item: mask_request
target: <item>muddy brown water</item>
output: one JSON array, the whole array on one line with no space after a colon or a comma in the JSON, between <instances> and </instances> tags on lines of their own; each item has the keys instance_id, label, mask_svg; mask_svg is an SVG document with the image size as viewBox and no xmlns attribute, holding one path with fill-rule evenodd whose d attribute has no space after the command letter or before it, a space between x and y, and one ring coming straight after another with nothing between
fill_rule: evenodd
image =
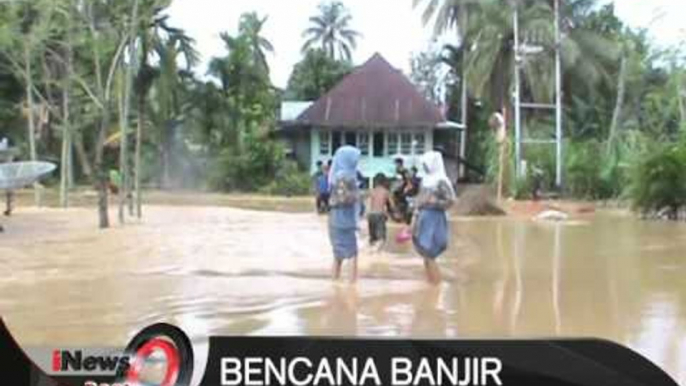
<instances>
[{"instance_id":1,"label":"muddy brown water","mask_svg":"<svg viewBox=\"0 0 686 386\"><path fill-rule=\"evenodd\" d=\"M329 278L331 254L326 231L326 220L311 213L287 213L215 207L148 206L143 221L102 231L96 229L93 209L51 209L19 208L13 217L0 219L7 229L0 237L0 312L22 347L124 346L137 331L155 322L166 321L184 328L202 352L208 335L315 335L454 338L499 337L601 337L625 344L653 360L682 384L686 383L686 228L684 224L639 221L628 215L601 213L562 224L538 223L517 218L453 219L451 249L439 260L446 282L436 289L422 282L422 264L408 245L390 245L387 253L373 254L364 247L360 259L361 278L357 285L333 284Z\"/></svg>"}]
</instances>

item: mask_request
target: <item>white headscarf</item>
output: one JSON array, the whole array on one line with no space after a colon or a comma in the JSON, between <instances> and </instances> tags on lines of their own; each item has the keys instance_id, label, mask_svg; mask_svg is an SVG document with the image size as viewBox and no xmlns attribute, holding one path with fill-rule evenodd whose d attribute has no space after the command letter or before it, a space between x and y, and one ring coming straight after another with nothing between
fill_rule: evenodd
<instances>
[{"instance_id":1,"label":"white headscarf","mask_svg":"<svg viewBox=\"0 0 686 386\"><path fill-rule=\"evenodd\" d=\"M442 155L436 151L430 151L421 156L421 164L423 169L424 175L421 182L421 186L424 188L433 189L437 188L441 181L445 182L448 186L454 195L452 184L446 173Z\"/></svg>"},{"instance_id":2,"label":"white headscarf","mask_svg":"<svg viewBox=\"0 0 686 386\"><path fill-rule=\"evenodd\" d=\"M329 181L332 186L335 185L338 180L344 178L357 179L357 168L361 154L360 150L352 146L347 145L340 148L335 152L332 164L332 168L329 172Z\"/></svg>"}]
</instances>

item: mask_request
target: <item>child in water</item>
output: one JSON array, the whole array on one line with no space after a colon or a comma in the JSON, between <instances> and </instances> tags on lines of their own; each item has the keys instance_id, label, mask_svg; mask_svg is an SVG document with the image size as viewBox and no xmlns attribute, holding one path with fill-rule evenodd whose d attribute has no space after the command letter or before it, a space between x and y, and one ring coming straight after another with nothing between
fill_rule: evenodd
<instances>
[{"instance_id":1,"label":"child in water","mask_svg":"<svg viewBox=\"0 0 686 386\"><path fill-rule=\"evenodd\" d=\"M390 191L389 183L387 179L383 174L379 173L374 177L374 188L370 195L370 208L367 216L370 240L372 246L378 242L380 249L385 244L387 236L386 224L388 219L388 213L391 206Z\"/></svg>"},{"instance_id":2,"label":"child in water","mask_svg":"<svg viewBox=\"0 0 686 386\"><path fill-rule=\"evenodd\" d=\"M329 234L334 256L333 270L333 280L340 279L343 260L350 260L351 271L349 280L354 283L357 279L357 256L358 252L356 231L360 212L360 200L357 176L357 168L361 153L357 148L350 146L343 146L337 150L334 156L332 168L329 173L330 179L330 199Z\"/></svg>"},{"instance_id":3,"label":"child in water","mask_svg":"<svg viewBox=\"0 0 686 386\"><path fill-rule=\"evenodd\" d=\"M420 190L415 202L415 211L412 222L413 226L413 243L417 251L424 259L424 264L428 281L433 284L438 284L441 279L440 270L435 260L447 249L449 233L448 226L447 209L454 203L455 195L452 185L446 174L443 161L442 155L434 150L422 155L421 162L425 174L421 182Z\"/></svg>"}]
</instances>

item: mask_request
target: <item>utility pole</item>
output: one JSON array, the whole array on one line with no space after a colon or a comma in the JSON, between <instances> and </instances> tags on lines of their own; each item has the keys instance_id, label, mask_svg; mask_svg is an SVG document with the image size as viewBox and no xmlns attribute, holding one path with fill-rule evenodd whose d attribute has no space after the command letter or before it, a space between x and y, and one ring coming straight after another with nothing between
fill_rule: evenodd
<instances>
[{"instance_id":1,"label":"utility pole","mask_svg":"<svg viewBox=\"0 0 686 386\"><path fill-rule=\"evenodd\" d=\"M471 47L466 47L466 31L469 18L468 11L468 7L464 7L464 9L460 14L461 21L460 26L462 29L460 30L462 51L461 75L461 104L460 108L461 112L461 124L464 126L459 135L459 158L458 163L459 167L458 174L460 178L466 177L466 170L463 161L467 158L466 154L467 150L468 110L468 87L466 78L467 56Z\"/></svg>"},{"instance_id":2,"label":"utility pole","mask_svg":"<svg viewBox=\"0 0 686 386\"><path fill-rule=\"evenodd\" d=\"M563 158L563 133L562 126L563 122L562 107L562 79L561 56L561 39L560 0L554 0L555 2L554 8L555 20L555 32L556 36L555 49L556 83L556 186L560 191L563 186L563 172L562 168Z\"/></svg>"},{"instance_id":3,"label":"utility pole","mask_svg":"<svg viewBox=\"0 0 686 386\"><path fill-rule=\"evenodd\" d=\"M521 78L521 66L523 59L521 55L519 33L519 17L518 4L515 0L513 4L514 9L513 13L514 39L514 79L515 83L514 90L514 113L515 135L515 173L517 179L523 177L522 164L522 143L521 116Z\"/></svg>"},{"instance_id":4,"label":"utility pole","mask_svg":"<svg viewBox=\"0 0 686 386\"><path fill-rule=\"evenodd\" d=\"M515 170L517 178L525 178L522 160L522 148L524 144L542 144L555 145L555 156L556 160L555 183L557 189L562 189L563 183L563 105L561 47L562 38L561 31L561 0L554 0L554 11L555 45L553 54L555 63L555 104L521 102L521 69L526 59L526 56L539 54L544 51L544 47L529 43L525 38L524 45L520 39L519 13L517 0L513 2L514 50L514 89L515 151ZM522 122L522 112L524 108L533 110L537 109L550 111L554 110L555 116L555 132L554 139L534 139L526 137Z\"/></svg>"}]
</instances>

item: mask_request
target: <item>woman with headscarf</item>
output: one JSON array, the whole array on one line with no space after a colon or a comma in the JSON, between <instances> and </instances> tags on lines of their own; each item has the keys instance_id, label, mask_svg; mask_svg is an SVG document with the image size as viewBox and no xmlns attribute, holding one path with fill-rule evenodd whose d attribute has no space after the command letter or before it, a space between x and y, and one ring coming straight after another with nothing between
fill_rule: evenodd
<instances>
[{"instance_id":1,"label":"woman with headscarf","mask_svg":"<svg viewBox=\"0 0 686 386\"><path fill-rule=\"evenodd\" d=\"M336 151L330 173L330 200L329 233L334 255L333 274L333 280L339 280L341 273L343 260L350 260L351 271L350 281L355 282L357 278L357 257L358 251L356 234L360 210L360 200L357 176L357 168L361 153L357 148L350 146L343 146Z\"/></svg>"},{"instance_id":2,"label":"woman with headscarf","mask_svg":"<svg viewBox=\"0 0 686 386\"><path fill-rule=\"evenodd\" d=\"M434 150L423 155L421 160L424 176L421 181L420 191L415 200L415 212L412 222L413 226L412 239L416 250L423 257L428 281L433 284L437 284L441 281L440 272L435 260L447 249L449 233L448 225L447 210L454 203L455 195L452 185L446 174L442 155Z\"/></svg>"}]
</instances>

